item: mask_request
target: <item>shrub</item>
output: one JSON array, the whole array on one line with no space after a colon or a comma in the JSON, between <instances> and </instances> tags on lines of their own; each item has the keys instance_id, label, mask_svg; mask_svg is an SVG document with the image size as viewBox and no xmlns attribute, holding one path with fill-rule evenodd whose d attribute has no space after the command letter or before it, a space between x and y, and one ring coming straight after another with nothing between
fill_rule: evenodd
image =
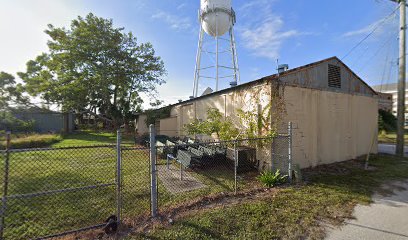
<instances>
[{"instance_id":1,"label":"shrub","mask_svg":"<svg viewBox=\"0 0 408 240\"><path fill-rule=\"evenodd\" d=\"M29 135L18 137L13 136L11 139L11 148L14 149L35 148L49 147L49 146L62 140L62 138L60 135L50 134L32 134L34 135ZM6 145L5 141L4 140L0 142L0 149L5 149Z\"/></svg>"},{"instance_id":2,"label":"shrub","mask_svg":"<svg viewBox=\"0 0 408 240\"><path fill-rule=\"evenodd\" d=\"M275 171L277 172L269 171L265 171L260 174L260 176L258 176L258 180L265 186L269 188L278 185L282 184L286 182L288 177L287 175L282 175L280 172L280 170Z\"/></svg>"},{"instance_id":3,"label":"shrub","mask_svg":"<svg viewBox=\"0 0 408 240\"><path fill-rule=\"evenodd\" d=\"M15 132L31 132L34 130L35 122L34 120L26 120L26 121L16 118L12 113L5 111L0 111L0 130L5 130Z\"/></svg>"},{"instance_id":4,"label":"shrub","mask_svg":"<svg viewBox=\"0 0 408 240\"><path fill-rule=\"evenodd\" d=\"M396 130L397 118L390 112L382 110L379 110L378 125L380 133L381 131L385 131L392 132Z\"/></svg>"}]
</instances>

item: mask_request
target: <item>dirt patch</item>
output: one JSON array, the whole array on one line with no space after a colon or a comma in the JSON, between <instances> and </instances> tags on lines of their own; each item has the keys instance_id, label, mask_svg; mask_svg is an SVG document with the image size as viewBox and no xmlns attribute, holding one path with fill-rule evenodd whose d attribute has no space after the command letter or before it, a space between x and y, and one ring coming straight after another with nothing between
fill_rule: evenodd
<instances>
[{"instance_id":1,"label":"dirt patch","mask_svg":"<svg viewBox=\"0 0 408 240\"><path fill-rule=\"evenodd\" d=\"M302 169L302 173L304 180L308 180L312 177L318 175L335 175L337 176L342 175L346 175L350 174L353 169L364 169L364 163L365 162L360 159L356 159L352 160L324 165L320 165L316 167L306 168L307 169ZM376 169L377 168L373 167L370 166L368 170L371 171L375 171Z\"/></svg>"},{"instance_id":2,"label":"dirt patch","mask_svg":"<svg viewBox=\"0 0 408 240\"><path fill-rule=\"evenodd\" d=\"M259 188L238 192L237 194L231 193L221 193L195 199L187 203L183 203L173 207L161 210L160 214L155 219L147 215L132 219L124 219L119 231L115 234L110 236L104 233L103 229L98 229L67 236L62 238L64 240L74 240L97 239L103 240L112 239L122 239L133 233L139 234L142 233L147 233L157 227L169 226L179 219L189 216L194 215L207 210L225 207L226 206L232 206L273 197L277 194L281 188L273 188L269 189L265 188Z\"/></svg>"},{"instance_id":3,"label":"dirt patch","mask_svg":"<svg viewBox=\"0 0 408 240\"><path fill-rule=\"evenodd\" d=\"M192 201L187 204L185 203L179 205L171 208L163 209L158 217L155 219L150 218L145 221L132 221L133 231L140 233L146 233L158 226L169 226L177 220L184 217L194 215L198 213L209 209L213 210L213 209L236 205L262 199L276 195L280 189L278 188L267 189L263 188L249 190L236 193L238 194L230 193L224 193L203 197Z\"/></svg>"}]
</instances>

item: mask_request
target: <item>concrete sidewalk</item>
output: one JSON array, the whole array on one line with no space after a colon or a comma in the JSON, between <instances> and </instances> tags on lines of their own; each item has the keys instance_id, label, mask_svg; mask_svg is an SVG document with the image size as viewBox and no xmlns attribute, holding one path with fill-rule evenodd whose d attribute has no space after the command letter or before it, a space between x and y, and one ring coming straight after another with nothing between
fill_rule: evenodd
<instances>
[{"instance_id":1,"label":"concrete sidewalk","mask_svg":"<svg viewBox=\"0 0 408 240\"><path fill-rule=\"evenodd\" d=\"M329 228L327 234L327 240L354 240L358 239L365 240L408 240L408 181L404 182L398 182L384 186L385 189L394 190L394 194L391 196L384 196L377 194L373 196L374 203L368 206L357 205L354 211L353 215L355 220L346 221L342 227L338 228Z\"/></svg>"},{"instance_id":2,"label":"concrete sidewalk","mask_svg":"<svg viewBox=\"0 0 408 240\"><path fill-rule=\"evenodd\" d=\"M394 155L396 150L396 148L395 144L378 144L378 152L381 153L391 154ZM408 156L408 147L404 147L404 155L407 156Z\"/></svg>"}]
</instances>

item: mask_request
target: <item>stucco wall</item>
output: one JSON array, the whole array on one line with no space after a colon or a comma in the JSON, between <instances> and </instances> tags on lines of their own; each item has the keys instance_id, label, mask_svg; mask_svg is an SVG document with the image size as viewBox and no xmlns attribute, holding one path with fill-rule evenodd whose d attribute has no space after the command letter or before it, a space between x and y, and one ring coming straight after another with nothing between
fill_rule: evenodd
<instances>
[{"instance_id":1,"label":"stucco wall","mask_svg":"<svg viewBox=\"0 0 408 240\"><path fill-rule=\"evenodd\" d=\"M294 126L293 149L294 162L299 164L302 168L352 159L368 153L372 144L371 152L376 154L377 150L376 138L377 134L378 104L378 99L364 96L322 91L297 87L291 87L285 86L285 92L286 115L284 118L284 122L292 121Z\"/></svg>"},{"instance_id":2,"label":"stucco wall","mask_svg":"<svg viewBox=\"0 0 408 240\"><path fill-rule=\"evenodd\" d=\"M148 133L149 133L148 125L147 127L145 120L146 122L147 116L143 114L141 115L139 115L135 124L135 127L138 134L141 135Z\"/></svg>"},{"instance_id":3,"label":"stucco wall","mask_svg":"<svg viewBox=\"0 0 408 240\"><path fill-rule=\"evenodd\" d=\"M356 95L298 87L286 86L283 89L284 106L285 112L282 112L282 132L286 131L287 122L292 121L294 126L293 149L293 162L299 164L302 168L352 159L368 153L374 137L374 142L371 152L376 154L377 150L376 138L377 134L378 98ZM209 107L217 107L226 117L230 117L237 127L241 127L236 113L238 108L247 111L257 111L257 105L251 102L254 94L262 96L261 109L270 101L266 93L271 92L271 86L267 84L262 84L250 89L245 89L228 94L207 97L185 105L177 106L173 113L181 114L174 121L180 132L180 136L186 136L182 129L184 125L196 119L206 119L206 112ZM270 165L271 155L263 149L258 155L261 164L260 169L264 165Z\"/></svg>"},{"instance_id":4,"label":"stucco wall","mask_svg":"<svg viewBox=\"0 0 408 240\"><path fill-rule=\"evenodd\" d=\"M177 116L174 116L169 118L163 119L160 120L160 128L158 132L158 134L162 135L166 135L171 137L175 137L179 135L178 129L177 126Z\"/></svg>"}]
</instances>

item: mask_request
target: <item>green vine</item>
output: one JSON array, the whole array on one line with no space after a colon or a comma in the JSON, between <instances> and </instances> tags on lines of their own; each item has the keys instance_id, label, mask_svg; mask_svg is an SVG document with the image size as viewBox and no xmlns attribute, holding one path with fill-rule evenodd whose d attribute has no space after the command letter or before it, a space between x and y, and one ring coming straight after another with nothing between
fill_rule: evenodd
<instances>
[{"instance_id":1,"label":"green vine","mask_svg":"<svg viewBox=\"0 0 408 240\"><path fill-rule=\"evenodd\" d=\"M208 108L207 111L207 119L204 121L200 121L196 119L191 123L184 125L184 129L188 134L192 135L203 134L208 135L212 135L214 132L220 140L225 141L234 139L239 133L238 129L234 125L230 118L228 117L224 119L222 115L218 109L214 108Z\"/></svg>"},{"instance_id":2,"label":"green vine","mask_svg":"<svg viewBox=\"0 0 408 240\"><path fill-rule=\"evenodd\" d=\"M242 99L251 99L247 101L243 101L247 104L242 108L236 110L238 118L238 123L234 123L230 117L224 118L218 109L214 108L209 108L207 111L207 119L203 121L196 119L191 123L184 125L184 130L190 135L204 134L207 135L217 134L220 140L267 138L271 140L278 134L278 127L281 122L283 114L285 111L284 103L280 89L278 84L272 83L270 89L264 92L264 88L256 87L252 87L242 91L243 94L235 93ZM238 128L235 126L241 126Z\"/></svg>"}]
</instances>

